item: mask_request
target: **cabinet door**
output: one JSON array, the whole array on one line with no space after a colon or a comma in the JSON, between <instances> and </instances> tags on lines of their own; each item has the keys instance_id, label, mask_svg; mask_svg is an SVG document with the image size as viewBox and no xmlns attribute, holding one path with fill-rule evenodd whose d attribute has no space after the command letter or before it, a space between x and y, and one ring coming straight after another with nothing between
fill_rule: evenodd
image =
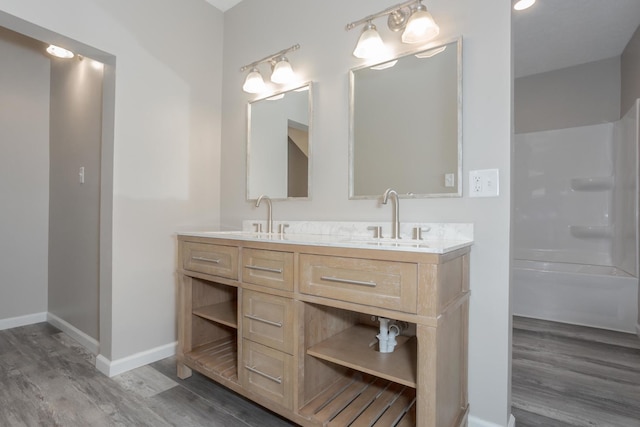
<instances>
[{"instance_id":1,"label":"cabinet door","mask_svg":"<svg viewBox=\"0 0 640 427\"><path fill-rule=\"evenodd\" d=\"M267 250L247 249L243 249L243 275L242 280L246 283L250 283L289 291L293 291L293 253Z\"/></svg>"},{"instance_id":2,"label":"cabinet door","mask_svg":"<svg viewBox=\"0 0 640 427\"><path fill-rule=\"evenodd\" d=\"M292 356L245 339L243 342L243 352L242 385L245 389L265 397L289 409L293 409L292 376L293 365L292 360Z\"/></svg>"},{"instance_id":3,"label":"cabinet door","mask_svg":"<svg viewBox=\"0 0 640 427\"><path fill-rule=\"evenodd\" d=\"M278 350L293 354L293 305L291 299L247 290L243 290L243 317L242 321L243 327L243 338L248 339Z\"/></svg>"}]
</instances>

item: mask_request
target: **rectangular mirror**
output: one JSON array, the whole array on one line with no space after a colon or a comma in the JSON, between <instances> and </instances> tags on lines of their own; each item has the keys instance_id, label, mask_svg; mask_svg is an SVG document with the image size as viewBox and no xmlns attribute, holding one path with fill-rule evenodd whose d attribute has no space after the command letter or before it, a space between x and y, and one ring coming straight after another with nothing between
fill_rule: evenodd
<instances>
[{"instance_id":1,"label":"rectangular mirror","mask_svg":"<svg viewBox=\"0 0 640 427\"><path fill-rule=\"evenodd\" d=\"M363 199L379 197L388 188L394 188L401 196L409 194L413 197L460 197L462 193L461 177L462 135L461 111L462 39L452 41L398 57L381 63L351 70L350 75L350 199Z\"/></svg>"},{"instance_id":2,"label":"rectangular mirror","mask_svg":"<svg viewBox=\"0 0 640 427\"><path fill-rule=\"evenodd\" d=\"M261 194L268 195L271 199L310 198L309 184L311 173L310 165L312 116L311 83L250 102L248 106L247 174L247 200L257 199Z\"/></svg>"}]
</instances>

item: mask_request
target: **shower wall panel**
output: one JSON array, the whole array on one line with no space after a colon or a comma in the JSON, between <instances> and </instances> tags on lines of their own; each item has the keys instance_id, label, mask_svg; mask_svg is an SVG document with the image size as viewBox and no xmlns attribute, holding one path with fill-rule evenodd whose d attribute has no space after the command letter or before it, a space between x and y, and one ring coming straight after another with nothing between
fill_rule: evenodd
<instances>
[{"instance_id":1,"label":"shower wall panel","mask_svg":"<svg viewBox=\"0 0 640 427\"><path fill-rule=\"evenodd\" d=\"M612 265L612 244L613 228L612 220L613 174L613 123L605 123L596 125L521 134L515 135L515 156L513 169L515 190L514 237L514 256L519 259L601 265Z\"/></svg>"}]
</instances>

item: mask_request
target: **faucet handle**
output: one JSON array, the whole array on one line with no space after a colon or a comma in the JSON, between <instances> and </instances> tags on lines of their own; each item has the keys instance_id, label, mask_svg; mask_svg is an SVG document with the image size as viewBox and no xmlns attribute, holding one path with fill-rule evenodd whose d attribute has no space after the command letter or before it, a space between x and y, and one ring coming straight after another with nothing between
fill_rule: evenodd
<instances>
[{"instance_id":1,"label":"faucet handle","mask_svg":"<svg viewBox=\"0 0 640 427\"><path fill-rule=\"evenodd\" d=\"M256 227L256 232L258 233L262 233L262 224L260 223L253 223L252 225Z\"/></svg>"},{"instance_id":2,"label":"faucet handle","mask_svg":"<svg viewBox=\"0 0 640 427\"><path fill-rule=\"evenodd\" d=\"M380 226L370 226L366 228L369 230L373 230L373 238L377 239L382 238L383 238L382 233L382 227Z\"/></svg>"},{"instance_id":3,"label":"faucet handle","mask_svg":"<svg viewBox=\"0 0 640 427\"><path fill-rule=\"evenodd\" d=\"M423 239L422 234L424 232L428 232L432 228L428 227L414 227L413 232L413 239L416 240L421 240Z\"/></svg>"},{"instance_id":4,"label":"faucet handle","mask_svg":"<svg viewBox=\"0 0 640 427\"><path fill-rule=\"evenodd\" d=\"M289 224L281 223L279 224L278 225L278 232L280 236L284 236L285 232L285 229L289 227Z\"/></svg>"}]
</instances>

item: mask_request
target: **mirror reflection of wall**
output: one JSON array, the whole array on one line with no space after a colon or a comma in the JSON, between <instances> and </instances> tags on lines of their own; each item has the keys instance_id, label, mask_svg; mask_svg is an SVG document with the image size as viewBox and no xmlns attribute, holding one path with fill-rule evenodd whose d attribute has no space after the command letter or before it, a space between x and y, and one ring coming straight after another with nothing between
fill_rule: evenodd
<instances>
[{"instance_id":1,"label":"mirror reflection of wall","mask_svg":"<svg viewBox=\"0 0 640 427\"><path fill-rule=\"evenodd\" d=\"M352 72L351 104L351 169L350 198L377 197L390 187L402 194L411 193L417 196L461 196L460 175L460 105L459 40L439 48L407 55L381 65L358 69Z\"/></svg>"},{"instance_id":2,"label":"mirror reflection of wall","mask_svg":"<svg viewBox=\"0 0 640 427\"><path fill-rule=\"evenodd\" d=\"M298 198L308 197L310 141L310 85L249 103L249 116L247 158L247 200L257 199L262 193L273 199Z\"/></svg>"}]
</instances>

